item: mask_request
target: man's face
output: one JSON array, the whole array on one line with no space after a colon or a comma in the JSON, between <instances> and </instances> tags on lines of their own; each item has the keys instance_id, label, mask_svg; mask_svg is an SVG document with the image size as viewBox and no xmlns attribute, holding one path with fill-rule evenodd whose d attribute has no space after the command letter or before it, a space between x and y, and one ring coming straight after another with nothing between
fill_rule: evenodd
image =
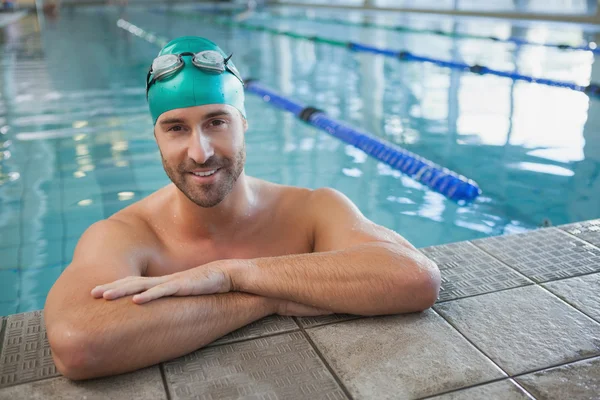
<instances>
[{"instance_id":1,"label":"man's face","mask_svg":"<svg viewBox=\"0 0 600 400\"><path fill-rule=\"evenodd\" d=\"M245 147L244 134L247 128L246 122L238 110L228 105L213 104L172 110L161 114L153 130L161 153L164 169L171 180L191 201L202 207L213 207L220 203L231 191L243 170L245 162Z\"/></svg>"}]
</instances>

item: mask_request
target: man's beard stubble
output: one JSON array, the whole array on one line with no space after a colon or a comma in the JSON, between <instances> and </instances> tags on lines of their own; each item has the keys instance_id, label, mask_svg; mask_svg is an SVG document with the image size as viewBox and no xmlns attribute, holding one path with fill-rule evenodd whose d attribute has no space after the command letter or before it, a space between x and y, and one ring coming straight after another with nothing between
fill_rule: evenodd
<instances>
[{"instance_id":1,"label":"man's beard stubble","mask_svg":"<svg viewBox=\"0 0 600 400\"><path fill-rule=\"evenodd\" d=\"M189 159L183 162L175 168L171 167L161 154L164 170L170 179L182 193L198 206L205 208L213 207L221 203L224 199L232 190L243 170L246 156L245 148L245 144L235 156L233 160L225 158L219 159L212 157L204 164L196 164L193 160ZM191 183L188 176L193 169L214 169L220 168L216 182L209 184L195 184Z\"/></svg>"}]
</instances>

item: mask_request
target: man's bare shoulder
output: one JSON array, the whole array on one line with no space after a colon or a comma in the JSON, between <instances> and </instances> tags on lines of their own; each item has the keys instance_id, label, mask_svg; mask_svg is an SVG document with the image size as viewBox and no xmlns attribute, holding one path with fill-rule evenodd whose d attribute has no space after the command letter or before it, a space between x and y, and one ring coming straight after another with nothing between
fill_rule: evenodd
<instances>
[{"instance_id":1,"label":"man's bare shoulder","mask_svg":"<svg viewBox=\"0 0 600 400\"><path fill-rule=\"evenodd\" d=\"M156 219L160 217L161 213L165 210L165 206L168 202L168 197L170 194L170 189L168 185L167 187L160 189L141 200L121 210L114 214L106 220L112 222L113 227L121 226L121 228L138 234L144 236L148 239L158 239L153 226L156 225Z\"/></svg>"},{"instance_id":2,"label":"man's bare shoulder","mask_svg":"<svg viewBox=\"0 0 600 400\"><path fill-rule=\"evenodd\" d=\"M272 202L269 208L284 208L300 206L309 199L313 190L306 188L279 184L255 178L248 177L250 183L254 188L254 192L259 194L259 198L266 203Z\"/></svg>"}]
</instances>

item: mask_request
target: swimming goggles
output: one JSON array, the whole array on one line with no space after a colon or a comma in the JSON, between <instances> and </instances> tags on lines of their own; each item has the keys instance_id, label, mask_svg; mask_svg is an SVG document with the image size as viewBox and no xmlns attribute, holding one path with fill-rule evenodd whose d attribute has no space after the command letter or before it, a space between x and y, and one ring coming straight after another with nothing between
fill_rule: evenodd
<instances>
[{"instance_id":1,"label":"swimming goggles","mask_svg":"<svg viewBox=\"0 0 600 400\"><path fill-rule=\"evenodd\" d=\"M160 80L168 77L180 71L185 65L182 57L187 56L192 57L192 64L203 71L208 73L221 74L228 71L238 78L243 85L244 83L239 73L233 64L227 64L232 55L224 59L221 53L211 50L208 50L197 53L185 52L178 54L168 54L157 57L153 62L147 75L146 82L146 96L148 97L149 88L155 83Z\"/></svg>"}]
</instances>

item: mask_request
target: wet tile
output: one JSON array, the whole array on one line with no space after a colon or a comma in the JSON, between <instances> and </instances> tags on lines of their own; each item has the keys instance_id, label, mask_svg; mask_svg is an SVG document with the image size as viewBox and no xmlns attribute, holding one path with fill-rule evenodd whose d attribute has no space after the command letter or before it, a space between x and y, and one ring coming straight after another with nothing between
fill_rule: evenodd
<instances>
[{"instance_id":1,"label":"wet tile","mask_svg":"<svg viewBox=\"0 0 600 400\"><path fill-rule=\"evenodd\" d=\"M514 400L530 400L531 398L525 391L511 380L507 379L501 381L461 390L438 396L428 398L428 400L470 400L491 399Z\"/></svg>"},{"instance_id":2,"label":"wet tile","mask_svg":"<svg viewBox=\"0 0 600 400\"><path fill-rule=\"evenodd\" d=\"M23 269L38 269L44 267L48 267L59 266L63 264L62 251L62 240L54 241L39 240L36 244L28 244L21 247L21 263L20 267Z\"/></svg>"},{"instance_id":3,"label":"wet tile","mask_svg":"<svg viewBox=\"0 0 600 400\"><path fill-rule=\"evenodd\" d=\"M60 398L65 400L76 399L98 400L111 399L163 399L167 398L159 367L154 366L130 373L105 378L101 378L83 381L71 381L63 377L42 380L0 389L0 400L25 399L40 400Z\"/></svg>"},{"instance_id":4,"label":"wet tile","mask_svg":"<svg viewBox=\"0 0 600 400\"><path fill-rule=\"evenodd\" d=\"M286 317L277 315L273 315L252 323L232 332L210 344L212 346L235 342L247 339L260 337L262 336L285 332L299 329L298 326L291 317Z\"/></svg>"},{"instance_id":5,"label":"wet tile","mask_svg":"<svg viewBox=\"0 0 600 400\"><path fill-rule=\"evenodd\" d=\"M533 282L483 251L469 242L462 242L419 249L437 264L440 270L442 279L440 293L438 301L444 301L532 284Z\"/></svg>"},{"instance_id":6,"label":"wet tile","mask_svg":"<svg viewBox=\"0 0 600 400\"><path fill-rule=\"evenodd\" d=\"M0 301L13 301L17 298L18 292L19 278L19 274L18 270L0 270Z\"/></svg>"},{"instance_id":7,"label":"wet tile","mask_svg":"<svg viewBox=\"0 0 600 400\"><path fill-rule=\"evenodd\" d=\"M578 309L600 322L600 273L594 274L547 283L542 285L552 292Z\"/></svg>"},{"instance_id":8,"label":"wet tile","mask_svg":"<svg viewBox=\"0 0 600 400\"><path fill-rule=\"evenodd\" d=\"M343 392L302 333L295 332L224 345L205 348L164 364L166 379L172 399L202 398L211 399L231 398L292 399L346 399Z\"/></svg>"},{"instance_id":9,"label":"wet tile","mask_svg":"<svg viewBox=\"0 0 600 400\"><path fill-rule=\"evenodd\" d=\"M27 382L49 378L59 375L53 362L41 311L12 315L7 318L5 335L0 356L0 393L2 393L2 388Z\"/></svg>"},{"instance_id":10,"label":"wet tile","mask_svg":"<svg viewBox=\"0 0 600 400\"><path fill-rule=\"evenodd\" d=\"M14 269L18 268L19 251L19 247L9 247L5 248L0 248L0 270L5 269Z\"/></svg>"},{"instance_id":11,"label":"wet tile","mask_svg":"<svg viewBox=\"0 0 600 400\"><path fill-rule=\"evenodd\" d=\"M415 398L429 396L504 377L504 373L437 314L431 310L421 313L361 319L306 329L316 346L353 396L358 399L378 399Z\"/></svg>"},{"instance_id":12,"label":"wet tile","mask_svg":"<svg viewBox=\"0 0 600 400\"><path fill-rule=\"evenodd\" d=\"M600 353L600 325L538 286L528 286L484 295L437 304L433 307L444 316L457 329L508 373L514 375L592 356Z\"/></svg>"},{"instance_id":13,"label":"wet tile","mask_svg":"<svg viewBox=\"0 0 600 400\"><path fill-rule=\"evenodd\" d=\"M326 324L345 321L353 319L361 318L361 316L346 314L331 314L333 315L328 315L312 317L300 317L296 318L297 322L304 327L313 327Z\"/></svg>"},{"instance_id":14,"label":"wet tile","mask_svg":"<svg viewBox=\"0 0 600 400\"><path fill-rule=\"evenodd\" d=\"M544 282L597 272L600 272L600 249L567 234L556 228L547 228L522 234L501 236L475 240L471 242L536 282Z\"/></svg>"},{"instance_id":15,"label":"wet tile","mask_svg":"<svg viewBox=\"0 0 600 400\"><path fill-rule=\"evenodd\" d=\"M569 233L598 247L600 247L600 219L595 219L597 220L586 221L565 225L557 227Z\"/></svg>"},{"instance_id":16,"label":"wet tile","mask_svg":"<svg viewBox=\"0 0 600 400\"><path fill-rule=\"evenodd\" d=\"M577 362L550 369L545 370L526 375L516 378L517 382L538 399L551 400L574 399L598 399L600 392L600 356L592 359Z\"/></svg>"}]
</instances>

